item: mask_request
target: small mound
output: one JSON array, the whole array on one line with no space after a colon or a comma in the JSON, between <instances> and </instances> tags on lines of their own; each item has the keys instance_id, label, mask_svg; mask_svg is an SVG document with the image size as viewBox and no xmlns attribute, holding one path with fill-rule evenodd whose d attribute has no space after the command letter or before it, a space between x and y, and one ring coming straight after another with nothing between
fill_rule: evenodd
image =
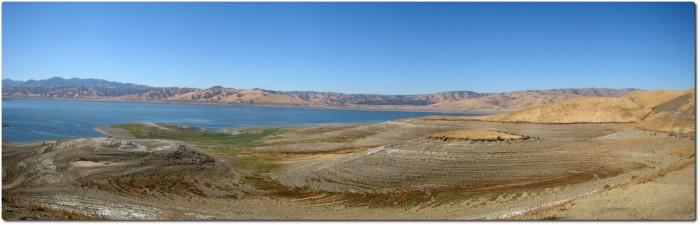
<instances>
[{"instance_id":1,"label":"small mound","mask_svg":"<svg viewBox=\"0 0 700 225\"><path fill-rule=\"evenodd\" d=\"M482 130L455 130L453 131L449 131L436 133L428 135L427 138L431 139L444 140L477 140L481 141L494 140L515 140L524 139L527 137L518 135L501 132L496 131Z\"/></svg>"},{"instance_id":2,"label":"small mound","mask_svg":"<svg viewBox=\"0 0 700 225\"><path fill-rule=\"evenodd\" d=\"M195 164L214 163L216 160L212 157L189 148L184 145L178 145L177 150L169 153L164 157L171 162L175 162L187 164Z\"/></svg>"}]
</instances>

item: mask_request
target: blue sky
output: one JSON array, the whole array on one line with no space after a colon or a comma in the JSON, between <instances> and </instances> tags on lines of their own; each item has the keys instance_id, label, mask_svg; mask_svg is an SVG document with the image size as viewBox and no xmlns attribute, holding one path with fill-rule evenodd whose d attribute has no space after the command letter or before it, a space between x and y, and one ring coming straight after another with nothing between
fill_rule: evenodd
<instances>
[{"instance_id":1,"label":"blue sky","mask_svg":"<svg viewBox=\"0 0 700 225\"><path fill-rule=\"evenodd\" d=\"M206 88L217 85L239 88L261 88L273 90L330 91L349 93L416 94L458 90L497 92L532 89L596 87L658 89L688 89L695 85L695 29L694 6L693 2L681 3L27 3L4 2L2 12L2 77L20 80L60 77L96 78L157 86L176 86Z\"/></svg>"}]
</instances>

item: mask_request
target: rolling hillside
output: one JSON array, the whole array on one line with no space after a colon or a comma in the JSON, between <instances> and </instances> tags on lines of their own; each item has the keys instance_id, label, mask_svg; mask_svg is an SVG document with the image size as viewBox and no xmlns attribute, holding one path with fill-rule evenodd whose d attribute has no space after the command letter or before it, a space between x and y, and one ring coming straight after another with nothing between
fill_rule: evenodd
<instances>
[{"instance_id":1,"label":"rolling hillside","mask_svg":"<svg viewBox=\"0 0 700 225\"><path fill-rule=\"evenodd\" d=\"M474 117L468 116L435 116L423 117L428 120L469 121L483 121L513 123L571 124L576 123L636 123L638 128L646 130L666 132L673 132L686 134L695 132L695 115L696 111L695 96L695 89L677 91L662 90L650 91L636 91L621 97L587 97L577 98L531 107L526 109L500 114Z\"/></svg>"},{"instance_id":2,"label":"rolling hillside","mask_svg":"<svg viewBox=\"0 0 700 225\"><path fill-rule=\"evenodd\" d=\"M217 86L206 89L171 87L152 87L127 83L121 83L95 79L65 79L57 77L45 80L16 81L7 79L3 80L3 97L47 98L52 99L83 99L133 101L182 102L284 106L338 107L343 108L367 108L378 109L448 111L471 112L505 112L582 97L620 97L637 89L618 89L596 88L533 90L499 93L479 93L471 91L456 91L414 95L347 94L332 92L298 91L275 91L260 89L239 89Z\"/></svg>"},{"instance_id":3,"label":"rolling hillside","mask_svg":"<svg viewBox=\"0 0 700 225\"><path fill-rule=\"evenodd\" d=\"M513 112L501 114L468 118L466 119L499 122L532 123L567 124L568 123L628 123L638 121L651 111L651 110L630 100L622 98L606 97L582 97L533 107Z\"/></svg>"},{"instance_id":4,"label":"rolling hillside","mask_svg":"<svg viewBox=\"0 0 700 225\"><path fill-rule=\"evenodd\" d=\"M690 90L682 91L665 91L658 94L658 96L664 96L666 101L652 106L652 112L650 113L639 122L638 126L643 129L666 132L685 133L695 133L696 106L695 89ZM657 100L657 98L646 98L647 102L652 102L652 100Z\"/></svg>"}]
</instances>

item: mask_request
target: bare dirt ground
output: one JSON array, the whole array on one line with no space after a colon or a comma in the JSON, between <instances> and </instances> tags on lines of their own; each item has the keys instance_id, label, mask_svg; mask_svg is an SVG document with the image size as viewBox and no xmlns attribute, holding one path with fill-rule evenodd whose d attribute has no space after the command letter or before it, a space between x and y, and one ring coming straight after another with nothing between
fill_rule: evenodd
<instances>
[{"instance_id":1,"label":"bare dirt ground","mask_svg":"<svg viewBox=\"0 0 700 225\"><path fill-rule=\"evenodd\" d=\"M517 216L510 219L538 219L547 218L551 219L584 220L690 220L696 219L695 210L695 169L692 164L684 167L680 170L671 172L657 179L633 185L626 185L613 189L607 190L600 194L588 196L548 208Z\"/></svg>"},{"instance_id":2,"label":"bare dirt ground","mask_svg":"<svg viewBox=\"0 0 700 225\"><path fill-rule=\"evenodd\" d=\"M694 191L695 139L636 129L634 124L531 124L405 119L375 124L331 125L300 127L276 127L232 129L208 134L190 127L147 125L129 127L147 127L142 132L161 132L151 127L168 127L168 135L145 139L134 138L134 133L115 127L99 129L115 138L73 139L25 144L17 143L3 144L3 218L12 220L31 219L123 219L156 220L208 219L217 220L417 220L540 219L668 219L691 220L695 218ZM459 130L475 130L499 132L531 138L518 140L429 139L430 134ZM176 129L184 129L198 138L171 134ZM221 145L239 139L247 144Z\"/></svg>"}]
</instances>

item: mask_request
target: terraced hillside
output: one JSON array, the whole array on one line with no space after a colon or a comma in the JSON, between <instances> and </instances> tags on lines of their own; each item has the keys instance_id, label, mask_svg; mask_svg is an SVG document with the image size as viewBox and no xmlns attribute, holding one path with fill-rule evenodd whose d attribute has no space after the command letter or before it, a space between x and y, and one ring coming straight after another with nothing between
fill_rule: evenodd
<instances>
[{"instance_id":1,"label":"terraced hillside","mask_svg":"<svg viewBox=\"0 0 700 225\"><path fill-rule=\"evenodd\" d=\"M397 137L393 143L384 145L339 158L292 166L277 178L283 184L295 187L310 187L314 189L336 192L380 192L413 190L458 188L468 190L493 189L516 186L528 187L572 183L593 179L602 179L645 167L641 162L633 160L616 160L614 152L632 151L635 147L643 151L654 151L642 145L633 145L598 141L594 138L611 133L611 129L619 129L617 125L567 125L567 128L580 132L565 132L560 125L516 125L488 124L490 129L536 137L528 140L494 140L490 141L448 140L435 139L427 137L407 138ZM486 124L478 122L459 122L458 128L466 128L473 129ZM656 138L648 142L659 142L663 140L665 144L673 146L674 139ZM412 133L421 133L420 128L412 129L409 126L397 129ZM426 126L426 122L416 120L406 124L416 127ZM360 139L368 139L371 135Z\"/></svg>"},{"instance_id":2,"label":"terraced hillside","mask_svg":"<svg viewBox=\"0 0 700 225\"><path fill-rule=\"evenodd\" d=\"M83 216L98 216L102 218L123 218L138 219L143 217L131 215L142 208L125 202L111 202L107 197L123 195L139 198L177 196L187 198L193 196L202 196L232 198L240 198L245 194L239 185L240 174L223 161L176 142L164 140L126 140L107 138L81 138L26 144L3 144L3 196L12 199L38 198L51 202L52 206L44 206L47 210L66 207ZM83 199L82 196L88 196L96 191L105 199ZM12 213L3 212L4 219L15 219ZM100 205L106 209L98 212L92 212ZM13 202L3 202L3 208L7 205L16 206ZM49 191L50 195L37 195L43 191ZM110 207L124 210L111 210Z\"/></svg>"}]
</instances>

